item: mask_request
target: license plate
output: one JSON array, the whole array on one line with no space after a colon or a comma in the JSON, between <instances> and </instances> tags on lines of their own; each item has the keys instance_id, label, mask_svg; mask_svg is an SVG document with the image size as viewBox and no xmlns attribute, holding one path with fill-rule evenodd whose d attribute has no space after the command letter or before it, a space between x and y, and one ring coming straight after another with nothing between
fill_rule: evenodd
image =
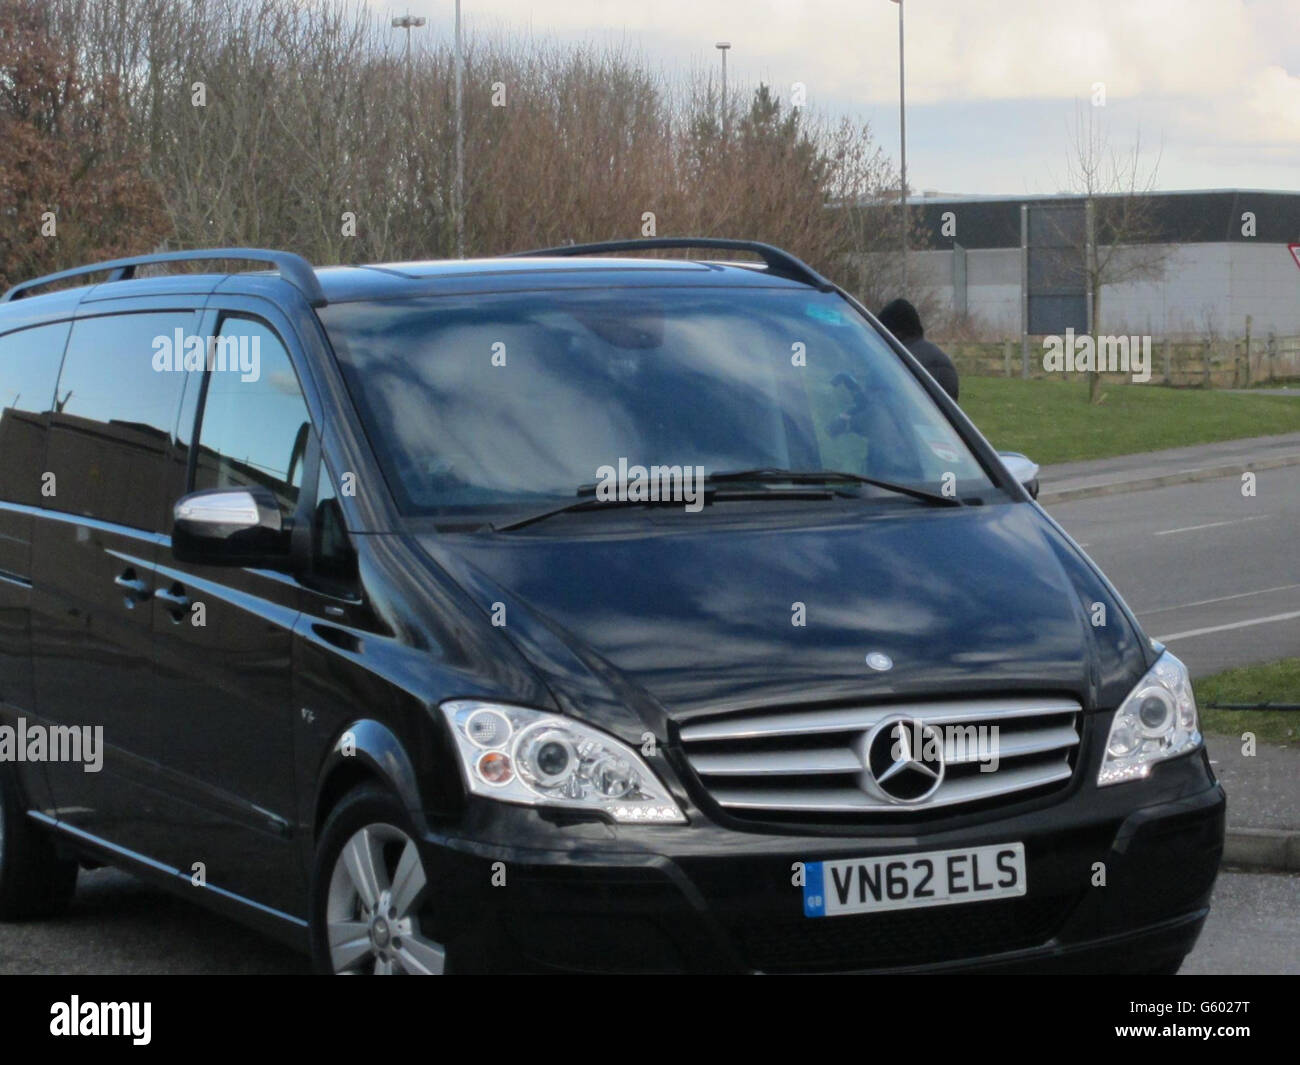
<instances>
[{"instance_id":1,"label":"license plate","mask_svg":"<svg viewBox=\"0 0 1300 1065\"><path fill-rule=\"evenodd\" d=\"M806 917L823 917L981 901L1026 895L1027 884L1023 843L1014 843L932 852L805 863L804 910Z\"/></svg>"}]
</instances>

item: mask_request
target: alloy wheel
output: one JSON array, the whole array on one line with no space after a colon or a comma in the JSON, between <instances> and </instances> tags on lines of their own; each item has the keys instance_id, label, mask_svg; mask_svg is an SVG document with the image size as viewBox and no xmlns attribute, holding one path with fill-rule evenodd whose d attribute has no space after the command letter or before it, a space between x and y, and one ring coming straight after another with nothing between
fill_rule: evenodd
<instances>
[{"instance_id":1,"label":"alloy wheel","mask_svg":"<svg viewBox=\"0 0 1300 1065\"><path fill-rule=\"evenodd\" d=\"M445 964L446 948L421 933L419 911L427 891L427 878L417 846L405 832L390 824L370 824L351 835L335 860L326 903L326 928L332 968L337 974L420 975L441 974Z\"/></svg>"}]
</instances>

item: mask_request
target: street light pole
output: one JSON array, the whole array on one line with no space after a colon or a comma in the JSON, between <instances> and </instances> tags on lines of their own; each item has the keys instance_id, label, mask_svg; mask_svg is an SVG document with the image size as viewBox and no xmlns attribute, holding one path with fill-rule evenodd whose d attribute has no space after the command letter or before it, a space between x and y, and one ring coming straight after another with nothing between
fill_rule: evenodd
<instances>
[{"instance_id":1,"label":"street light pole","mask_svg":"<svg viewBox=\"0 0 1300 1065\"><path fill-rule=\"evenodd\" d=\"M898 7L899 57L900 146L900 202L903 290L907 290L909 284L907 190L905 96L904 4L904 0L892 0Z\"/></svg>"},{"instance_id":2,"label":"street light pole","mask_svg":"<svg viewBox=\"0 0 1300 1065\"><path fill-rule=\"evenodd\" d=\"M392 27L405 30L406 35L405 59L408 126L413 129L414 125L411 49L411 30L425 25L426 19L422 17L413 17L409 13L404 16L392 18ZM408 145L408 180L411 186L409 191L414 203L416 199L416 179L414 161Z\"/></svg>"},{"instance_id":3,"label":"street light pole","mask_svg":"<svg viewBox=\"0 0 1300 1065\"><path fill-rule=\"evenodd\" d=\"M464 128L463 79L464 69L462 39L461 0L455 0L455 39L456 61L455 84L456 140L455 218L457 257L465 258L465 212L464 189Z\"/></svg>"},{"instance_id":4,"label":"street light pole","mask_svg":"<svg viewBox=\"0 0 1300 1065\"><path fill-rule=\"evenodd\" d=\"M411 74L411 29L422 27L426 24L426 19L422 17L413 17L409 14L392 19L392 27L406 30L405 59L408 83L408 92Z\"/></svg>"},{"instance_id":5,"label":"street light pole","mask_svg":"<svg viewBox=\"0 0 1300 1065\"><path fill-rule=\"evenodd\" d=\"M456 170L453 191L453 208L455 231L456 253L459 258L465 258L464 161L463 52L462 37L461 0L455 0L455 102ZM414 17L407 15L391 19L393 27L406 30L406 55L408 110L411 102L411 29L425 26L425 17ZM413 125L413 114L409 117Z\"/></svg>"},{"instance_id":6,"label":"street light pole","mask_svg":"<svg viewBox=\"0 0 1300 1065\"><path fill-rule=\"evenodd\" d=\"M727 138L729 122L729 115L727 91L727 53L731 46L730 42L723 41L715 43L715 48L721 52L721 92L722 114L722 126L723 140Z\"/></svg>"}]
</instances>

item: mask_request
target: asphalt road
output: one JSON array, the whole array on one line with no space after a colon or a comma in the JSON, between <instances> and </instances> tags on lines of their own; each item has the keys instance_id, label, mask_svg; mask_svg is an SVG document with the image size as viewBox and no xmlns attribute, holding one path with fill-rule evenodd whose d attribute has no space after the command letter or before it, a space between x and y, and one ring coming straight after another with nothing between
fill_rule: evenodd
<instances>
[{"instance_id":1,"label":"asphalt road","mask_svg":"<svg viewBox=\"0 0 1300 1065\"><path fill-rule=\"evenodd\" d=\"M230 920L114 869L81 872L73 908L57 920L0 925L0 973L115 974L280 974L309 972L306 958Z\"/></svg>"},{"instance_id":2,"label":"asphalt road","mask_svg":"<svg viewBox=\"0 0 1300 1065\"><path fill-rule=\"evenodd\" d=\"M1196 947L1184 963L1181 973L1197 975L1244 975L1255 974L1300 975L1300 923L1296 916L1300 911L1300 875L1284 874L1221 872L1216 885L1210 915Z\"/></svg>"},{"instance_id":3,"label":"asphalt road","mask_svg":"<svg viewBox=\"0 0 1300 1065\"><path fill-rule=\"evenodd\" d=\"M0 974L300 974L309 971L304 958L234 923L112 869L83 873L73 908L66 917L48 922L0 926ZM1300 876L1223 872L1218 879L1211 914L1197 947L1184 964L1183 972L1205 974L1300 973Z\"/></svg>"},{"instance_id":4,"label":"asphalt road","mask_svg":"<svg viewBox=\"0 0 1300 1065\"><path fill-rule=\"evenodd\" d=\"M1050 505L1049 511L1100 566L1136 614L1149 635L1165 641L1197 677L1235 666L1300 654L1300 465L1258 472L1255 497L1243 497L1240 478L1232 477Z\"/></svg>"}]
</instances>

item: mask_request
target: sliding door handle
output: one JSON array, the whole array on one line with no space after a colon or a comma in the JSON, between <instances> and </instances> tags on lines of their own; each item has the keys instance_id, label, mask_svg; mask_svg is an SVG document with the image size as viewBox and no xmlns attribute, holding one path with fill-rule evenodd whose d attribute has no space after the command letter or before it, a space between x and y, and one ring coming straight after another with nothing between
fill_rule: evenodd
<instances>
[{"instance_id":1,"label":"sliding door handle","mask_svg":"<svg viewBox=\"0 0 1300 1065\"><path fill-rule=\"evenodd\" d=\"M113 580L115 585L126 593L125 604L129 610L138 603L147 601L152 593L147 583L136 575L134 568L127 568Z\"/></svg>"},{"instance_id":2,"label":"sliding door handle","mask_svg":"<svg viewBox=\"0 0 1300 1065\"><path fill-rule=\"evenodd\" d=\"M180 623L191 605L191 601L183 586L178 582L174 582L169 588L157 588L154 593L155 598L163 603L170 614L173 622Z\"/></svg>"}]
</instances>

